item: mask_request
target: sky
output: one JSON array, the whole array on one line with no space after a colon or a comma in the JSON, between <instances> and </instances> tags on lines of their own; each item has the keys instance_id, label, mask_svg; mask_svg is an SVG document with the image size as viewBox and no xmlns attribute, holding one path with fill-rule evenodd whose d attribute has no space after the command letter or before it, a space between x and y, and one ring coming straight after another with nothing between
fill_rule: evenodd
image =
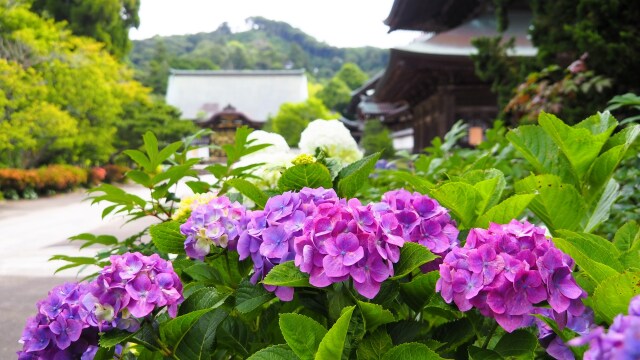
<instances>
[{"instance_id":1,"label":"sky","mask_svg":"<svg viewBox=\"0 0 640 360\"><path fill-rule=\"evenodd\" d=\"M260 16L273 20L283 21L332 46L345 47L373 46L383 48L407 44L421 34L414 31L398 31L388 34L388 27L382 23L392 7L393 0L221 0L142 0L139 14L141 22L139 28L130 30L130 38L137 40L149 38L158 35L162 36L214 31L221 23L227 21L234 31L246 30L244 19L253 16Z\"/></svg>"}]
</instances>

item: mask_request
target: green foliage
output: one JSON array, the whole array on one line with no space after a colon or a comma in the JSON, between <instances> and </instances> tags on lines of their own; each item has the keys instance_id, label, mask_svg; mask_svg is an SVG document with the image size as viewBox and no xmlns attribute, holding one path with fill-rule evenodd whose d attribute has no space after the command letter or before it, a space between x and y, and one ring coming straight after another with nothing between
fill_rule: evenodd
<instances>
[{"instance_id":1,"label":"green foliage","mask_svg":"<svg viewBox=\"0 0 640 360\"><path fill-rule=\"evenodd\" d=\"M365 122L363 134L361 141L361 145L365 151L365 155L369 155L377 152L381 152L381 158L386 159L392 158L395 154L392 140L389 132L380 121L373 119Z\"/></svg>"},{"instance_id":2,"label":"green foliage","mask_svg":"<svg viewBox=\"0 0 640 360\"><path fill-rule=\"evenodd\" d=\"M340 197L349 198L354 196L357 192L366 182L369 176L373 170L377 161L380 157L380 153L374 153L359 160L341 169L337 176L334 180L334 184L336 184L337 192Z\"/></svg>"},{"instance_id":3,"label":"green foliage","mask_svg":"<svg viewBox=\"0 0 640 360\"><path fill-rule=\"evenodd\" d=\"M333 111L344 114L348 106L351 99L351 90L343 81L336 77L334 77L316 94L317 98L323 102L325 106Z\"/></svg>"},{"instance_id":4,"label":"green foliage","mask_svg":"<svg viewBox=\"0 0 640 360\"><path fill-rule=\"evenodd\" d=\"M304 164L296 165L284 171L278 183L279 189L283 191L298 191L305 187L312 188L316 188L320 187L327 188L331 188L332 184L332 178L330 172L324 165L317 163L313 163L311 164Z\"/></svg>"},{"instance_id":5,"label":"green foliage","mask_svg":"<svg viewBox=\"0 0 640 360\"><path fill-rule=\"evenodd\" d=\"M277 133L283 136L290 146L297 146L300 139L300 134L306 127L310 121L317 119L328 119L333 116L321 101L315 98L309 98L307 101L299 103L286 103L281 106L278 112L272 119L272 130Z\"/></svg>"},{"instance_id":6,"label":"green foliage","mask_svg":"<svg viewBox=\"0 0 640 360\"><path fill-rule=\"evenodd\" d=\"M313 73L314 78L321 82L327 81L338 73L341 79L350 89L354 89L367 79L359 68L371 76L384 68L389 55L387 50L370 47L354 48L336 48L321 42L284 22L274 21L259 17L249 18L251 29L243 32L232 33L227 25L223 24L215 32L186 35L178 35L135 41L130 57L140 80L147 86L153 87L155 93L165 95L169 68L182 69L267 69L304 68Z\"/></svg>"}]
</instances>

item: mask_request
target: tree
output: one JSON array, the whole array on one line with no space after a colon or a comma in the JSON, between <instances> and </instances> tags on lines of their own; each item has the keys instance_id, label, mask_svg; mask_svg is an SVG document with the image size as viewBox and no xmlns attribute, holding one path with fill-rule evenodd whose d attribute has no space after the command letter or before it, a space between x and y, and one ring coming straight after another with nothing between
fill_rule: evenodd
<instances>
[{"instance_id":1,"label":"tree","mask_svg":"<svg viewBox=\"0 0 640 360\"><path fill-rule=\"evenodd\" d=\"M381 158L387 159L391 158L396 154L393 146L393 142L389 132L379 120L375 119L370 120L366 121L361 142L361 146L365 149L365 155L369 155L378 152L382 152Z\"/></svg>"},{"instance_id":2,"label":"tree","mask_svg":"<svg viewBox=\"0 0 640 360\"><path fill-rule=\"evenodd\" d=\"M349 62L346 62L340 69L337 73L335 77L341 80L347 85L349 89L354 90L360 87L366 82L368 78L367 74L363 72L357 64Z\"/></svg>"},{"instance_id":3,"label":"tree","mask_svg":"<svg viewBox=\"0 0 640 360\"><path fill-rule=\"evenodd\" d=\"M33 0L31 8L34 12L51 17L58 21L66 21L73 34L91 37L105 44L108 51L119 59L124 58L132 47L128 35L130 28L139 26L140 20L138 14L140 6L140 0L68 0L64 1L56 0Z\"/></svg>"},{"instance_id":4,"label":"tree","mask_svg":"<svg viewBox=\"0 0 640 360\"><path fill-rule=\"evenodd\" d=\"M317 119L329 119L333 117L330 112L318 98L310 98L304 102L298 103L286 103L281 106L276 116L272 118L271 126L273 131L283 136L290 146L297 146L300 139L300 135L310 121Z\"/></svg>"},{"instance_id":5,"label":"tree","mask_svg":"<svg viewBox=\"0 0 640 360\"><path fill-rule=\"evenodd\" d=\"M351 90L342 80L337 77L335 77L330 80L328 84L321 89L317 94L317 96L326 106L328 108L332 110L343 114L351 99Z\"/></svg>"}]
</instances>

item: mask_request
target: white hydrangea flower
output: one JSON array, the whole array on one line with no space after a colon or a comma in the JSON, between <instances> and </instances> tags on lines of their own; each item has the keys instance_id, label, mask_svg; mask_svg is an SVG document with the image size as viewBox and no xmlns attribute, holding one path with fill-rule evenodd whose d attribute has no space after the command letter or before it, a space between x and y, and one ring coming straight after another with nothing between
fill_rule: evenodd
<instances>
[{"instance_id":1,"label":"white hydrangea flower","mask_svg":"<svg viewBox=\"0 0 640 360\"><path fill-rule=\"evenodd\" d=\"M277 183L283 171L292 166L291 160L295 159L295 154L291 153L289 146L281 135L260 130L252 132L248 137L248 140L256 139L251 145L266 144L274 145L242 157L239 162L236 163L235 167L241 167L260 163L264 164L251 170L252 174L258 178L248 178L247 180L253 183L260 188L265 189L277 187Z\"/></svg>"},{"instance_id":2,"label":"white hydrangea flower","mask_svg":"<svg viewBox=\"0 0 640 360\"><path fill-rule=\"evenodd\" d=\"M358 147L357 143L343 123L338 120L328 120L318 119L309 123L307 127L302 133L298 146L303 153L315 154L315 149L319 147L325 149L330 157L340 160L343 165L349 164L362 158L363 154Z\"/></svg>"},{"instance_id":3,"label":"white hydrangea flower","mask_svg":"<svg viewBox=\"0 0 640 360\"><path fill-rule=\"evenodd\" d=\"M262 130L255 130L248 135L247 140L255 140L251 145L271 144L272 146L268 147L257 152L249 155L250 156L260 152L270 153L279 152L288 152L290 149L286 141L281 135L274 133L267 132Z\"/></svg>"}]
</instances>

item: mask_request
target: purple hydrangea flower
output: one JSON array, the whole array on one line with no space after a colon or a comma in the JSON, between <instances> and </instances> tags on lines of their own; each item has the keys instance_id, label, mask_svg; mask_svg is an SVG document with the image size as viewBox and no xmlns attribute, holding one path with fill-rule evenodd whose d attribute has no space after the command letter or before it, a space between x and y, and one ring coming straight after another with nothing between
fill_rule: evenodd
<instances>
[{"instance_id":1,"label":"purple hydrangea flower","mask_svg":"<svg viewBox=\"0 0 640 360\"><path fill-rule=\"evenodd\" d=\"M615 317L613 322L607 332L603 327L597 327L587 334L567 342L572 346L580 346L589 344L589 348L584 355L584 359L592 360L618 359L625 360L640 359L640 314L637 312L640 307L640 294L631 299L629 306L629 314L625 316L621 314Z\"/></svg>"},{"instance_id":2,"label":"purple hydrangea flower","mask_svg":"<svg viewBox=\"0 0 640 360\"><path fill-rule=\"evenodd\" d=\"M134 332L141 326L137 319L146 316L154 309L166 306L169 315L174 318L177 314L177 306L183 300L181 283L170 262L162 259L157 255L145 256L139 253L128 253L110 257L111 264L103 268L98 277L90 283L67 283L52 289L47 298L37 303L38 314L28 320L20 340L23 344L23 348L18 354L18 359L93 359L98 348L98 332L117 328Z\"/></svg>"},{"instance_id":3,"label":"purple hydrangea flower","mask_svg":"<svg viewBox=\"0 0 640 360\"><path fill-rule=\"evenodd\" d=\"M491 224L488 230L478 229L471 230L463 247L455 247L445 256L440 268L441 276L436 285L436 289L448 303L455 302L462 312L475 307L485 316L494 318L508 332L533 323L532 315L541 308L537 305L548 302L558 319L570 316L577 317L582 315L585 309L581 299L587 295L577 284L572 276L573 260L556 248L545 235L545 230L534 226L527 222L522 223L515 220L506 225Z\"/></svg>"},{"instance_id":4,"label":"purple hydrangea flower","mask_svg":"<svg viewBox=\"0 0 640 360\"><path fill-rule=\"evenodd\" d=\"M265 205L264 210L248 212L247 216L246 229L241 233L237 242L237 249L240 260L251 258L254 265L254 271L250 281L255 284L266 276L269 271L276 265L295 258L294 239L303 234L306 220L317 211L317 207L339 201L336 193L331 189L317 189L303 188L299 193L287 192L269 199ZM275 293L281 301L289 301L293 299L293 288L270 286L264 285L265 289Z\"/></svg>"},{"instance_id":5,"label":"purple hydrangea flower","mask_svg":"<svg viewBox=\"0 0 640 360\"><path fill-rule=\"evenodd\" d=\"M403 189L386 192L383 196L381 203L374 206L380 218L388 214L394 214L400 228L390 231L388 225L384 225L385 232L401 237L406 241L416 242L426 247L435 254L443 257L453 248L459 244L458 237L458 231L455 221L451 219L447 209L441 206L437 201L419 193L411 193ZM436 270L441 258L423 266L423 271ZM382 220L383 223L390 224L389 220Z\"/></svg>"},{"instance_id":6,"label":"purple hydrangea flower","mask_svg":"<svg viewBox=\"0 0 640 360\"><path fill-rule=\"evenodd\" d=\"M188 256L196 259L203 260L206 255L210 253L212 245L233 250L236 250L236 244L240 235L244 230L248 221L245 209L237 202L232 203L227 197L222 196L211 199L208 203L199 205L193 209L190 216L186 222L180 226L181 233L187 236L185 243L185 250Z\"/></svg>"}]
</instances>

